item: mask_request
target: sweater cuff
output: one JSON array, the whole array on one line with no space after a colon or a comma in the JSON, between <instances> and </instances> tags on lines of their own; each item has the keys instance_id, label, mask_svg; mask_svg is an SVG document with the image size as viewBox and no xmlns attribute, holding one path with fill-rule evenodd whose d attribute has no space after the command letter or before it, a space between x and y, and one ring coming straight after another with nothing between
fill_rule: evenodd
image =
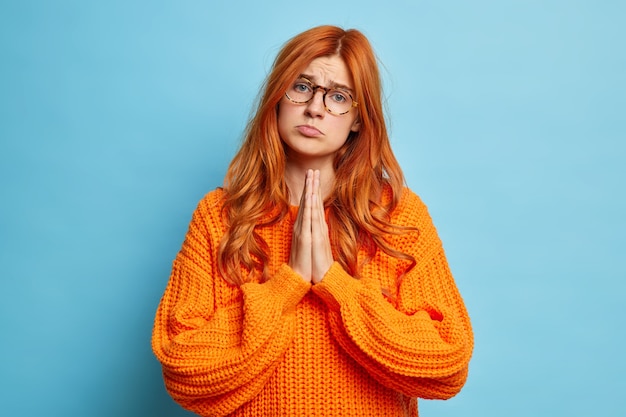
<instances>
[{"instance_id":1,"label":"sweater cuff","mask_svg":"<svg viewBox=\"0 0 626 417\"><path fill-rule=\"evenodd\" d=\"M355 300L362 283L348 274L341 266L338 262L334 262L321 281L317 284L313 286L312 290L327 304L329 308L338 311L341 305L345 305Z\"/></svg>"},{"instance_id":2,"label":"sweater cuff","mask_svg":"<svg viewBox=\"0 0 626 417\"><path fill-rule=\"evenodd\" d=\"M293 309L302 299L311 288L311 284L305 281L291 268L287 264L283 264L277 271L274 276L262 285L265 286L269 296L278 299L283 299L285 310Z\"/></svg>"}]
</instances>

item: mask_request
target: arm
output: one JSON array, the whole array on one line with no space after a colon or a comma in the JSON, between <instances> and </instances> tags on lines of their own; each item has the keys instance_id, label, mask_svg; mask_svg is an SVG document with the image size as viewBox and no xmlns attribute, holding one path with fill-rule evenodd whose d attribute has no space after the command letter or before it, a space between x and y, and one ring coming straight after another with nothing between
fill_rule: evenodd
<instances>
[{"instance_id":1,"label":"arm","mask_svg":"<svg viewBox=\"0 0 626 417\"><path fill-rule=\"evenodd\" d=\"M257 395L274 370L293 337L295 326L295 306L311 287L289 268L285 266L265 283L247 283L238 288L230 287L216 272L216 234L221 234L221 225L215 207L216 201L211 202L204 199L194 214L182 248L174 262L170 279L156 314L152 343L153 349L162 366L166 386L172 397L184 407L202 415L219 415L228 414Z\"/></svg>"},{"instance_id":2,"label":"arm","mask_svg":"<svg viewBox=\"0 0 626 417\"><path fill-rule=\"evenodd\" d=\"M393 238L396 248L415 257L417 264L400 279L393 304L384 297L381 290L381 282L394 282L403 272L402 262L380 253L373 259L362 279L357 280L348 275L338 263L334 263L321 282L313 287L313 291L324 300L328 307L329 325L339 344L375 378L385 385L412 397L445 399L457 394L465 382L473 346L473 338L468 315L448 267L442 246L426 208L416 196L407 190L404 200L396 210L395 222L418 227L419 232Z\"/></svg>"}]
</instances>

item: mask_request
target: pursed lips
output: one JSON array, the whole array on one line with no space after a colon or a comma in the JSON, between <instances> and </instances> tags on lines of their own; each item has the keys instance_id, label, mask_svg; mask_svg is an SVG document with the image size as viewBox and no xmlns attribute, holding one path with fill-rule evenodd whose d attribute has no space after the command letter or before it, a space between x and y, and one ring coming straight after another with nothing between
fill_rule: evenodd
<instances>
[{"instance_id":1,"label":"pursed lips","mask_svg":"<svg viewBox=\"0 0 626 417\"><path fill-rule=\"evenodd\" d=\"M300 133L304 136L309 137L316 137L324 135L321 131L313 126L305 124L306 125L301 125L295 126L299 133Z\"/></svg>"}]
</instances>

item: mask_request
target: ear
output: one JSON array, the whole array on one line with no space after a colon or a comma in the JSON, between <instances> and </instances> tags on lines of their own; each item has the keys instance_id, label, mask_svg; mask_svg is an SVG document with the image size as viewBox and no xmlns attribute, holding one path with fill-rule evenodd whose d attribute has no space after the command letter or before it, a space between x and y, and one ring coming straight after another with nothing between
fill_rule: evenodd
<instances>
[{"instance_id":1,"label":"ear","mask_svg":"<svg viewBox=\"0 0 626 417\"><path fill-rule=\"evenodd\" d=\"M357 118L351 127L350 131L351 130L353 132L358 132L360 128L360 122L359 118Z\"/></svg>"}]
</instances>

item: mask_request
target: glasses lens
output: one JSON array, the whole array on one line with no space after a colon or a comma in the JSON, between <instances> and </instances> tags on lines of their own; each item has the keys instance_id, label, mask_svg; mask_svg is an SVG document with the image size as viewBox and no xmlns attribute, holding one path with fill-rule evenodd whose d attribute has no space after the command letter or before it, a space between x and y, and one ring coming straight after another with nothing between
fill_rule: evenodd
<instances>
[{"instance_id":1,"label":"glasses lens","mask_svg":"<svg viewBox=\"0 0 626 417\"><path fill-rule=\"evenodd\" d=\"M328 109L333 113L338 114L342 114L347 112L351 109L352 105L352 99L350 95L345 91L341 90L330 90L326 95L325 100L325 104Z\"/></svg>"},{"instance_id":2,"label":"glasses lens","mask_svg":"<svg viewBox=\"0 0 626 417\"><path fill-rule=\"evenodd\" d=\"M309 82L302 80L297 80L291 87L287 92L288 97L293 101L297 103L304 103L310 100L313 96L314 92L312 86Z\"/></svg>"}]
</instances>

